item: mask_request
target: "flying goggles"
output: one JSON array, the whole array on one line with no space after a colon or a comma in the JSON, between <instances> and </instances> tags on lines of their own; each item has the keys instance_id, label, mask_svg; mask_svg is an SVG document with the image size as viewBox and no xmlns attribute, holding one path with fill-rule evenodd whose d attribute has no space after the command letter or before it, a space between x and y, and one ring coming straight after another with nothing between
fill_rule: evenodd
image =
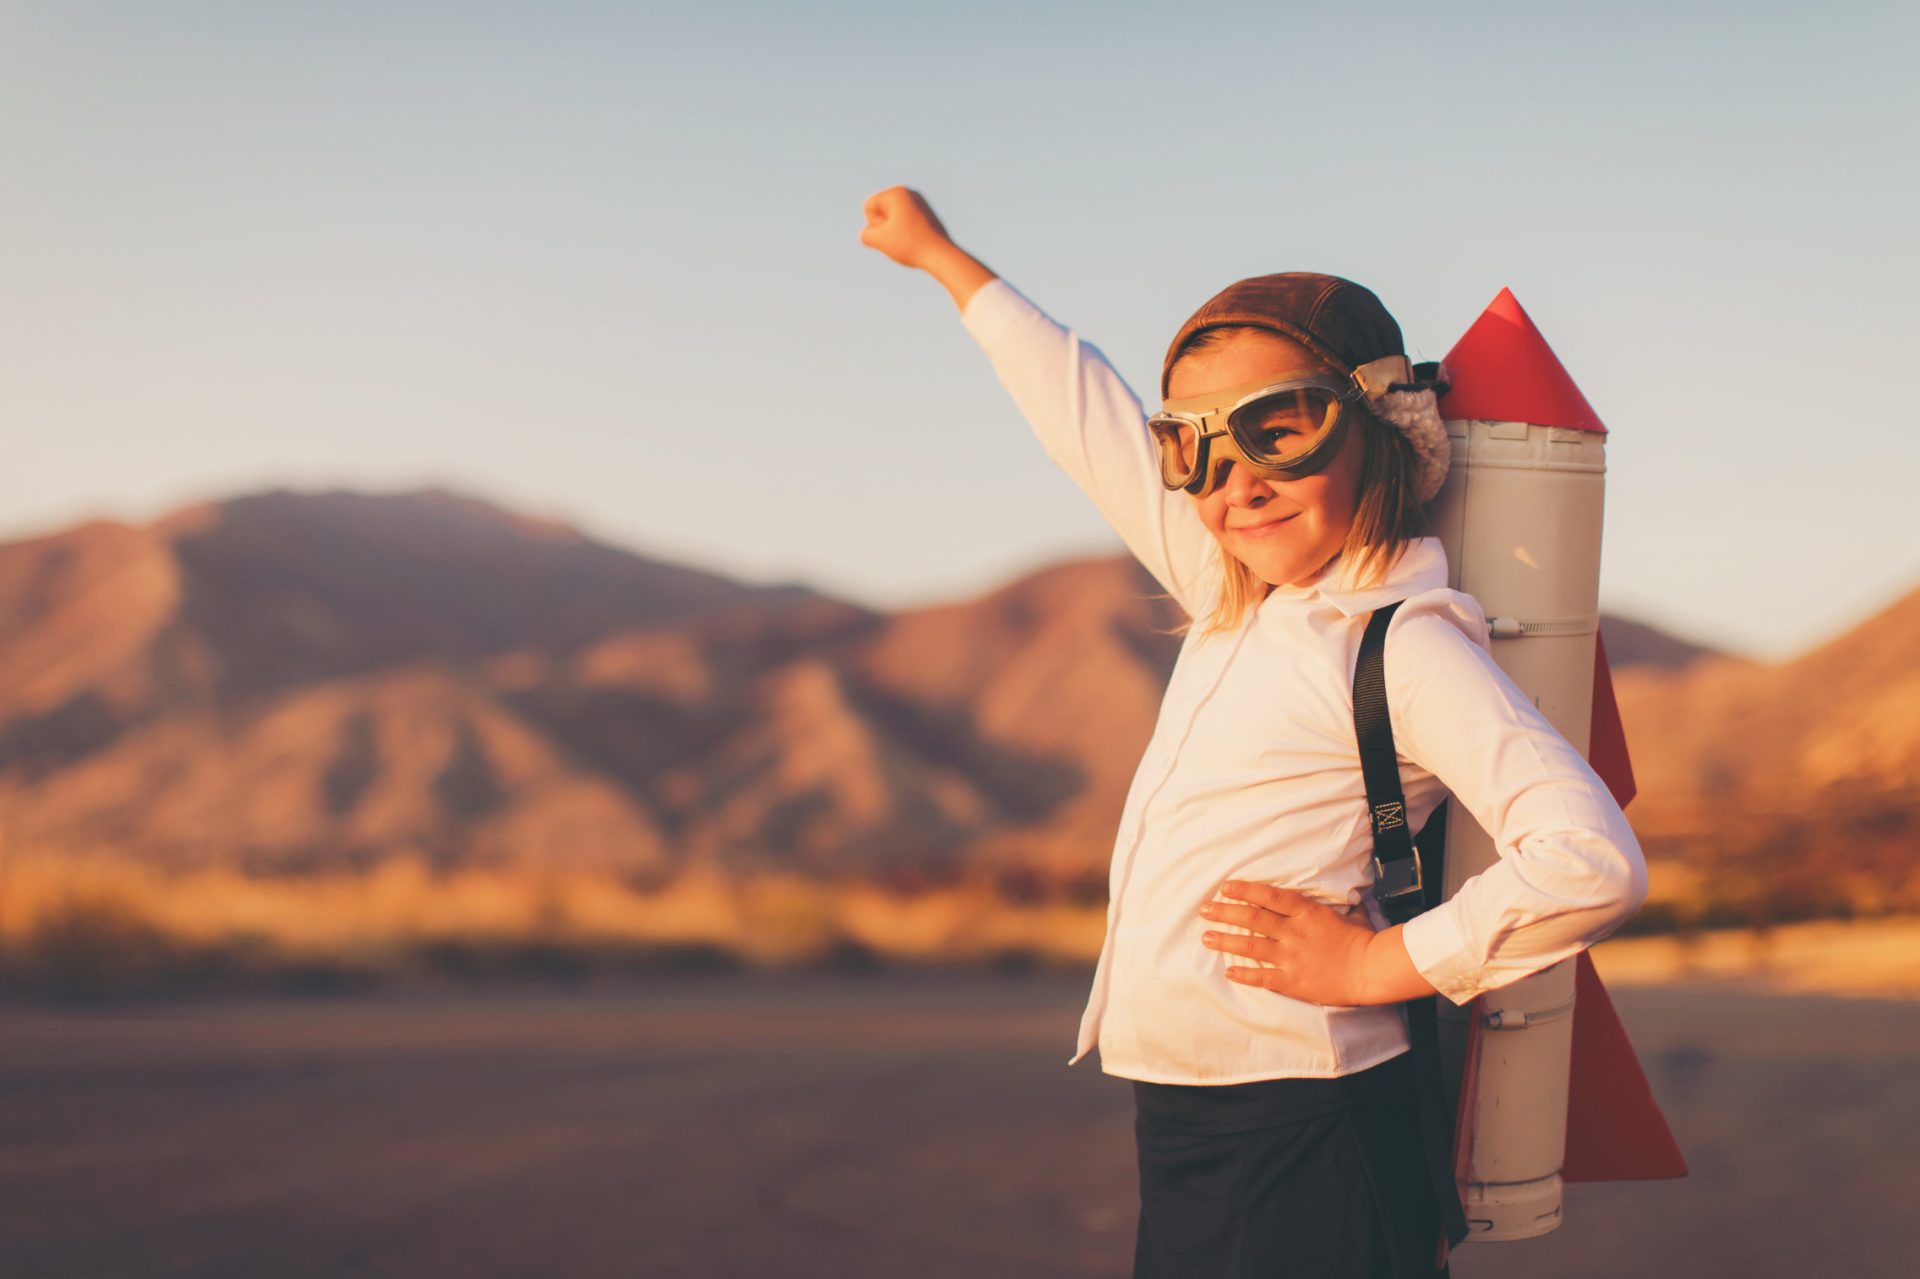
<instances>
[{"instance_id":1,"label":"flying goggles","mask_svg":"<svg viewBox=\"0 0 1920 1279\"><path fill-rule=\"evenodd\" d=\"M1297 479L1320 471L1336 457L1351 420L1346 406L1360 400L1376 400L1394 386L1414 385L1414 371L1406 355L1394 355L1360 365L1350 376L1318 375L1252 383L1200 396L1166 400L1161 411L1149 419L1148 426L1158 447L1163 485L1204 498L1225 481L1224 458L1240 463L1264 479Z\"/></svg>"}]
</instances>

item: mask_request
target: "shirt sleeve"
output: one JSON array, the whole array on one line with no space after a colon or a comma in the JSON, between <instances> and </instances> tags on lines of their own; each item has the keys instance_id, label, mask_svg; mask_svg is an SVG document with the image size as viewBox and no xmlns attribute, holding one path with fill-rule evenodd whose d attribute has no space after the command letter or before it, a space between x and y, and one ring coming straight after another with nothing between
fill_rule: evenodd
<instances>
[{"instance_id":1,"label":"shirt sleeve","mask_svg":"<svg viewBox=\"0 0 1920 1279\"><path fill-rule=\"evenodd\" d=\"M1644 856L1622 810L1591 766L1494 661L1491 655L1444 615L1460 597L1449 591L1410 599L1393 617L1386 640L1387 698L1399 755L1432 773L1491 836L1500 859L1463 883L1451 898L1405 923L1402 940L1416 969L1456 1006L1557 963L1605 938L1636 913L1648 893ZM1472 621L1485 629L1476 607Z\"/></svg>"},{"instance_id":2,"label":"shirt sleeve","mask_svg":"<svg viewBox=\"0 0 1920 1279\"><path fill-rule=\"evenodd\" d=\"M1219 579L1218 546L1184 492L1165 488L1141 403L1103 354L1051 318L998 276L977 289L962 312L963 324L987 356L1049 456L1088 495L1134 556L1191 617L1210 607Z\"/></svg>"}]
</instances>

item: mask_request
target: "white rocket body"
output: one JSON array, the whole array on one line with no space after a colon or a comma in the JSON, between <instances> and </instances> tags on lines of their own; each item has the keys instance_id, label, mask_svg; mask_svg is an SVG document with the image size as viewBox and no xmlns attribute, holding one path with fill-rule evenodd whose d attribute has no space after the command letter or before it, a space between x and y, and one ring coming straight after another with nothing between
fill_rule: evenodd
<instances>
[{"instance_id":1,"label":"white rocket body","mask_svg":"<svg viewBox=\"0 0 1920 1279\"><path fill-rule=\"evenodd\" d=\"M1492 655L1501 668L1581 754L1588 754L1593 705L1606 436L1602 431L1471 419L1447 422L1454 457L1446 484L1430 506L1450 564L1450 585L1478 599L1490 624ZM1480 1019L1474 1093L1455 1146L1466 1145L1471 1158L1459 1191L1474 1240L1520 1239L1546 1233L1561 1224L1576 961L1572 958L1458 1007L1443 998L1436 1002L1450 1108L1457 1106L1472 1016ZM1459 804L1449 804L1443 893L1446 897L1499 857L1491 839Z\"/></svg>"}]
</instances>

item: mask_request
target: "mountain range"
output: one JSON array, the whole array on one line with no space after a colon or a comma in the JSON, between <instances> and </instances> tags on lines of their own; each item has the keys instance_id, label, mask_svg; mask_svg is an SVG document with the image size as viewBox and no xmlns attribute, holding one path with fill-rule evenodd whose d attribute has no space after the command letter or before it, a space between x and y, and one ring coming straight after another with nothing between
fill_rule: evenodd
<instances>
[{"instance_id":1,"label":"mountain range","mask_svg":"<svg viewBox=\"0 0 1920 1279\"><path fill-rule=\"evenodd\" d=\"M733 876L768 871L899 888L987 878L1007 895L1102 899L1113 825L1176 653L1182 613L1129 556L1056 563L975 598L896 612L875 611L795 585L761 586L636 554L445 488L384 495L280 490L197 504L140 527L103 519L0 547L0 829L6 849L77 858L105 851L172 872L216 865L264 877L362 871L405 853L436 868L533 866L603 872L645 891L694 868ZM1914 851L1920 754L1920 589L1810 652L1774 665L1714 651L1626 617L1602 619L1640 791L1628 812L1674 897L1783 915L1920 906Z\"/></svg>"}]
</instances>

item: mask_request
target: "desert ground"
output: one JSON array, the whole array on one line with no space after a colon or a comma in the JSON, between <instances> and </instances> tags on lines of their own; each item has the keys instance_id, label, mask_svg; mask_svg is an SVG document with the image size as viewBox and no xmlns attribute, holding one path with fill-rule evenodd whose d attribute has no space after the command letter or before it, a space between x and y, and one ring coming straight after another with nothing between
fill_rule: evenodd
<instances>
[{"instance_id":1,"label":"desert ground","mask_svg":"<svg viewBox=\"0 0 1920 1279\"><path fill-rule=\"evenodd\" d=\"M363 992L327 998L202 998L78 1007L6 1005L0 1093L0 1274L83 1279L402 1277L784 1276L795 1279L1125 1276L1137 1205L1129 1086L1086 1061L1067 1067L1087 974L1045 969L1028 974L690 974L622 987ZM1457 1276L1907 1276L1920 1249L1912 1207L1920 1187L1920 1002L1775 994L1697 980L1661 986L1614 986L1614 998L1692 1169L1684 1180L1570 1186L1564 1227L1536 1241L1467 1245L1454 1258Z\"/></svg>"}]
</instances>

